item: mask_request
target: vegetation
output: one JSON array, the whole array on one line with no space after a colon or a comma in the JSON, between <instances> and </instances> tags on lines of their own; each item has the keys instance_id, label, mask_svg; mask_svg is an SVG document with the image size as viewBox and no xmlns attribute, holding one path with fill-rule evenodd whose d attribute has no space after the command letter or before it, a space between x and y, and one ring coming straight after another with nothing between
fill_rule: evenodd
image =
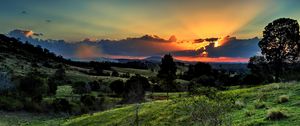
<instances>
[{"instance_id":1,"label":"vegetation","mask_svg":"<svg viewBox=\"0 0 300 126\"><path fill-rule=\"evenodd\" d=\"M263 34L263 38L259 43L263 55L251 57L248 64L249 72L243 72L212 67L210 63L185 63L175 62L171 54L164 55L160 63L150 63L146 61L130 61L123 63L95 62L80 62L68 60L58 56L46 49L26 43L22 43L15 39L0 35L0 95L0 120L0 124L9 125L115 125L271 125L275 124L282 125L296 125L300 123L299 94L300 89L299 82L300 69L299 60L299 26L296 20L281 18L267 25ZM35 118L24 118L23 112ZM31 114L41 114L41 118L35 117ZM42 121L36 121L42 118L47 118ZM12 116L13 111L17 116ZM13 123L13 119L19 120Z\"/></svg>"},{"instance_id":2,"label":"vegetation","mask_svg":"<svg viewBox=\"0 0 300 126\"><path fill-rule=\"evenodd\" d=\"M168 95L168 93L172 90L170 89L174 86L173 83L174 85L174 81L176 78L176 70L177 68L175 62L173 61L173 57L169 54L170 55L165 55L162 59L159 72L158 73L157 77L163 80L161 82L165 88L167 92L167 97Z\"/></svg>"},{"instance_id":3,"label":"vegetation","mask_svg":"<svg viewBox=\"0 0 300 126\"><path fill-rule=\"evenodd\" d=\"M300 38L299 33L299 25L297 21L292 19L285 18L281 18L276 20L269 24L265 27L265 31L263 33L263 38L258 44L262 51L262 53L266 58L274 67L273 67L276 73L275 76L277 83L279 80L279 78L282 73L284 63L288 63L297 61L300 52L299 51L300 46L299 39Z\"/></svg>"}]
</instances>

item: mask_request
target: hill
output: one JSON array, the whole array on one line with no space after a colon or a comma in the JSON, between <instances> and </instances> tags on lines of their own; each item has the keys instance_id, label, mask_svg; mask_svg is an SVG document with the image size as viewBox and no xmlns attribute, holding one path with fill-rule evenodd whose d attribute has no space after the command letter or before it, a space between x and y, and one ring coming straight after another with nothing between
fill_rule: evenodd
<instances>
[{"instance_id":1,"label":"hill","mask_svg":"<svg viewBox=\"0 0 300 126\"><path fill-rule=\"evenodd\" d=\"M300 124L300 103L299 101L300 87L299 83L276 83L272 84L248 88L239 89L235 89L227 91L221 92L224 95L230 95L234 97L235 103L233 109L226 115L230 116L233 125L296 125ZM188 124L190 118L189 113L179 113L176 110L182 106L182 101L178 100L173 99L168 101L159 101L144 103L139 106L139 123L142 125L180 125ZM71 118L66 121L63 125L72 126L89 125L93 125L97 126L101 125L105 126L114 125L128 125L134 123L136 111L136 105L129 105L123 107L96 113L92 114L83 115ZM279 111L284 113L287 117L283 119L279 120L271 120L267 119L268 113L268 112L272 111ZM196 98L201 96L198 96L190 98L177 98L180 99L186 99L184 101L192 101ZM288 97L287 101L282 103L278 103L281 97Z\"/></svg>"}]
</instances>

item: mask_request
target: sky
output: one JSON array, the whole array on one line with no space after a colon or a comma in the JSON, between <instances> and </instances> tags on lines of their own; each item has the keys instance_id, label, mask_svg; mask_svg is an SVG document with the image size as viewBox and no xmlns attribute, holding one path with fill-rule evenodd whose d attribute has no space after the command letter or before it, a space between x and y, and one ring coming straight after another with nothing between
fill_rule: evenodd
<instances>
[{"instance_id":1,"label":"sky","mask_svg":"<svg viewBox=\"0 0 300 126\"><path fill-rule=\"evenodd\" d=\"M1 0L0 9L0 33L5 34L18 30L30 39L49 40L62 40L67 43L75 43L74 45L85 42L86 46L82 49L82 45L73 50L74 54L66 54L60 51L59 54L69 57L79 57L83 58L94 57L134 57L139 58L167 53L181 54L176 57L186 60L219 61L225 59L228 61L246 62L250 56L259 53L259 49L253 47L259 41L256 37L261 38L264 27L269 23L277 18L286 17L299 20L300 4L300 0L109 0L53 0L49 1L33 0ZM133 48L145 48L147 53L138 54L138 52L126 53ZM253 43L240 49L240 43L249 43ZM78 50L85 50L87 52L83 55L78 55ZM219 54L223 51L231 55L217 55L219 49ZM91 41L98 43L101 41L106 44L90 44ZM248 50L251 49L246 55L239 50ZM207 42L208 38L217 38L216 40ZM232 56L232 54L237 54L236 49L241 56ZM144 39L145 35L149 35L147 40ZM194 40L205 40L200 42ZM212 41L215 45L211 46Z\"/></svg>"}]
</instances>

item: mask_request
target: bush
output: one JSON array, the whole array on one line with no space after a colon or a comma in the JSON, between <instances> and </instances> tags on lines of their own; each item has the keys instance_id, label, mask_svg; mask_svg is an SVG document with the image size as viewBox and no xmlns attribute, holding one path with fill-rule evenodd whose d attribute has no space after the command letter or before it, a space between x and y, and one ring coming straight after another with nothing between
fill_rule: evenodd
<instances>
[{"instance_id":1,"label":"bush","mask_svg":"<svg viewBox=\"0 0 300 126\"><path fill-rule=\"evenodd\" d=\"M288 117L282 110L278 109L272 109L268 110L268 111L266 119L271 120L278 120L283 119Z\"/></svg>"},{"instance_id":2,"label":"bush","mask_svg":"<svg viewBox=\"0 0 300 126\"><path fill-rule=\"evenodd\" d=\"M237 109L241 109L245 107L245 103L242 101L239 100L235 101L234 105Z\"/></svg>"},{"instance_id":3,"label":"bush","mask_svg":"<svg viewBox=\"0 0 300 126\"><path fill-rule=\"evenodd\" d=\"M130 73L126 72L126 73L120 75L120 77L125 78L130 78Z\"/></svg>"},{"instance_id":4,"label":"bush","mask_svg":"<svg viewBox=\"0 0 300 126\"><path fill-rule=\"evenodd\" d=\"M0 72L0 95L5 94L9 92L14 89L15 89L15 86L12 82L11 76L12 76L11 72L3 72L1 69Z\"/></svg>"},{"instance_id":5,"label":"bush","mask_svg":"<svg viewBox=\"0 0 300 126\"><path fill-rule=\"evenodd\" d=\"M101 82L103 81L100 80L98 81L93 81L88 83L90 86L92 91L99 91L101 87Z\"/></svg>"},{"instance_id":6,"label":"bush","mask_svg":"<svg viewBox=\"0 0 300 126\"><path fill-rule=\"evenodd\" d=\"M119 77L119 73L117 71L113 71L111 75L111 76L118 77Z\"/></svg>"},{"instance_id":7,"label":"bush","mask_svg":"<svg viewBox=\"0 0 300 126\"><path fill-rule=\"evenodd\" d=\"M48 85L46 83L45 79L44 79L40 77L39 78L37 74L36 76L34 75L29 75L31 76L27 76L21 79L20 83L19 90L25 94L26 95L32 98L33 99L37 97L41 97L42 96L48 92ZM41 101L36 101L39 102Z\"/></svg>"},{"instance_id":8,"label":"bush","mask_svg":"<svg viewBox=\"0 0 300 126\"><path fill-rule=\"evenodd\" d=\"M71 105L67 99L62 98L58 98L54 100L52 104L53 107L55 112L71 112Z\"/></svg>"},{"instance_id":9,"label":"bush","mask_svg":"<svg viewBox=\"0 0 300 126\"><path fill-rule=\"evenodd\" d=\"M3 110L11 111L15 111L23 109L24 106L22 102L15 98L2 96L0 98L0 109Z\"/></svg>"},{"instance_id":10,"label":"bush","mask_svg":"<svg viewBox=\"0 0 300 126\"><path fill-rule=\"evenodd\" d=\"M82 81L78 81L80 82L76 82L72 85L73 89L73 92L76 94L83 94L90 93L91 92L91 88L90 85Z\"/></svg>"},{"instance_id":11,"label":"bush","mask_svg":"<svg viewBox=\"0 0 300 126\"><path fill-rule=\"evenodd\" d=\"M174 116L181 115L186 115L187 119L187 121L180 125L191 125L212 126L227 125L231 124L231 120L227 114L231 109L231 103L226 100L215 101L207 98L205 97L191 97L194 99L189 98L177 99L180 101L173 101L178 103L179 104L175 110Z\"/></svg>"},{"instance_id":12,"label":"bush","mask_svg":"<svg viewBox=\"0 0 300 126\"><path fill-rule=\"evenodd\" d=\"M279 95L277 102L280 103L284 103L289 101L289 96L287 95L281 95L280 97Z\"/></svg>"},{"instance_id":13,"label":"bush","mask_svg":"<svg viewBox=\"0 0 300 126\"><path fill-rule=\"evenodd\" d=\"M193 79L194 82L202 85L203 86L216 86L215 80L216 80L213 76L203 75L197 78Z\"/></svg>"},{"instance_id":14,"label":"bush","mask_svg":"<svg viewBox=\"0 0 300 126\"><path fill-rule=\"evenodd\" d=\"M32 112L45 112L46 110L42 104L38 102L36 102L29 100L25 100L24 107L25 110Z\"/></svg>"},{"instance_id":15,"label":"bush","mask_svg":"<svg viewBox=\"0 0 300 126\"><path fill-rule=\"evenodd\" d=\"M264 102L259 101L255 101L254 104L255 108L257 109L261 109L266 107L266 103Z\"/></svg>"},{"instance_id":16,"label":"bush","mask_svg":"<svg viewBox=\"0 0 300 126\"><path fill-rule=\"evenodd\" d=\"M56 93L58 81L57 81L53 78L49 78L48 80L48 84L47 82L49 88L48 93L48 95L55 95Z\"/></svg>"},{"instance_id":17,"label":"bush","mask_svg":"<svg viewBox=\"0 0 300 126\"><path fill-rule=\"evenodd\" d=\"M197 87L199 88L194 88L190 89L189 94L192 95L202 95L206 96L210 98L214 98L215 97L217 93L217 89L213 87Z\"/></svg>"},{"instance_id":18,"label":"bush","mask_svg":"<svg viewBox=\"0 0 300 126\"><path fill-rule=\"evenodd\" d=\"M125 86L123 81L121 80L116 80L112 82L111 83L109 87L110 87L110 88L116 95L121 96L125 90Z\"/></svg>"},{"instance_id":19,"label":"bush","mask_svg":"<svg viewBox=\"0 0 300 126\"><path fill-rule=\"evenodd\" d=\"M91 95L84 95L83 97L82 95L80 99L81 103L82 103L86 106L93 107L94 106L96 101L96 97Z\"/></svg>"},{"instance_id":20,"label":"bush","mask_svg":"<svg viewBox=\"0 0 300 126\"><path fill-rule=\"evenodd\" d=\"M130 78L130 79L126 81L124 88L125 88L122 102L125 103L131 103L140 102L144 100L145 96L145 92L150 86L150 85L147 78L144 77L139 75L136 75Z\"/></svg>"},{"instance_id":21,"label":"bush","mask_svg":"<svg viewBox=\"0 0 300 126\"><path fill-rule=\"evenodd\" d=\"M254 110L246 110L245 112L245 116L248 117L249 117L255 114Z\"/></svg>"}]
</instances>

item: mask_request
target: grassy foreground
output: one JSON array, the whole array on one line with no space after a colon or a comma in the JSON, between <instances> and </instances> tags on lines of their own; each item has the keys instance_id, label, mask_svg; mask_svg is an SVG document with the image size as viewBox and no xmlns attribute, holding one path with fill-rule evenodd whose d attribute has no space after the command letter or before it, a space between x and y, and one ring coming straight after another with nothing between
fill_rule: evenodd
<instances>
[{"instance_id":1,"label":"grassy foreground","mask_svg":"<svg viewBox=\"0 0 300 126\"><path fill-rule=\"evenodd\" d=\"M182 106L182 102L176 102L177 99L180 100L184 99L188 100L192 100L196 97L185 98L184 97L172 99L168 101L164 100L149 102L138 105L127 105L101 112L96 112L96 113L70 117L62 116L57 116L39 115L22 112L0 112L0 126L11 125L49 125L80 126L86 125L97 126L104 126L119 125L123 126L135 124L136 122L136 111L138 107L139 122L140 125L183 125L188 124L189 116L186 114L178 113L178 107ZM222 95L234 96L235 104L232 111L227 115L231 121L232 125L242 126L245 125L276 125L281 126L290 125L292 126L300 124L300 83L278 83L272 84L240 89L234 89L222 92ZM279 111L285 114L286 118L275 120L271 120L267 118L269 112L274 110Z\"/></svg>"},{"instance_id":2,"label":"grassy foreground","mask_svg":"<svg viewBox=\"0 0 300 126\"><path fill-rule=\"evenodd\" d=\"M232 121L232 125L296 125L300 124L300 83L281 83L279 84L272 84L248 88L237 89L221 92L225 95L230 95L235 97L235 102L236 104L233 110L229 114ZM93 125L97 126L101 125L105 126L114 125L130 125L135 123L136 107L139 107L139 124L144 125L184 125L184 120L188 119L189 117L185 115L178 115L174 109L182 104L177 104L170 100L166 101L158 101L147 103L142 104L138 106L136 105L131 105L102 112L91 114L83 115L76 117L71 118L64 122L63 125L74 126L89 125ZM278 110L284 113L287 117L283 119L277 120L273 120L267 119L268 112L274 110ZM287 97L287 101L282 102L278 101L283 97Z\"/></svg>"}]
</instances>

